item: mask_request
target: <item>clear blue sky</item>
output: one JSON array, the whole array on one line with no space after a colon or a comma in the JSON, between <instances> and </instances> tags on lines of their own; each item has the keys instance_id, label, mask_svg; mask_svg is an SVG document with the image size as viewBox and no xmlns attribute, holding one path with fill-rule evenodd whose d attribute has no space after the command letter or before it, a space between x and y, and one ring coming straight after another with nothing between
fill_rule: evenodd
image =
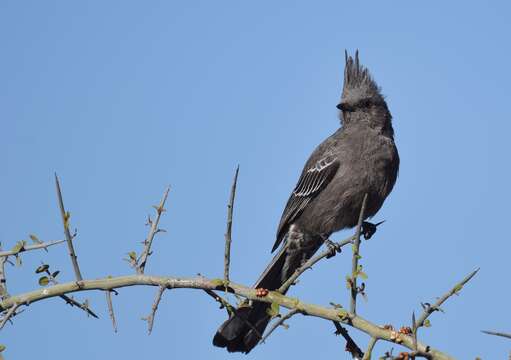
<instances>
[{"instance_id":1,"label":"clear blue sky","mask_svg":"<svg viewBox=\"0 0 511 360\"><path fill-rule=\"evenodd\" d=\"M173 185L162 226L169 231L158 237L146 272L151 274L191 276L199 272L215 278L222 275L226 204L234 168L241 164L233 237L232 280L251 285L268 261L280 213L305 161L314 147L338 127L336 107L342 85L344 50L360 49L362 62L368 66L385 93L392 113L402 162L397 185L375 220L388 220L372 241L363 243L362 262L368 274L368 302L360 305L360 314L379 324L409 325L412 311L420 311L420 301L432 301L477 266L482 271L462 292L431 318L432 328L420 331L421 340L461 358L504 359L511 347L510 341L480 334L479 329L511 330L508 281L510 244L508 231L510 118L510 6L504 1L407 2L275 1L242 2L236 1L108 1L2 1L0 5L0 101L2 169L0 176L0 241L8 248L32 232L44 240L63 238L54 190L53 173L61 175L66 205L72 213L72 225L79 229L76 248L85 278L132 273L122 259L129 250L138 250L147 230L143 224L168 183ZM210 359L347 358L342 340L333 336L330 322L297 317L246 358L211 346L211 337L225 316L210 299L198 292L178 290L165 292L151 337L140 318L149 312L155 288L129 288L114 299L120 333L113 334L102 292L86 294L101 320L87 319L83 313L65 306L59 298L32 305L1 332L0 343L7 345L6 359L111 359L168 358ZM317 304L349 303L344 281L352 262L347 252L310 270L291 294ZM45 252L25 254L23 268L8 267L9 291L14 294L39 287L33 270L43 259L61 271L61 281L74 278L64 246ZM362 346L367 343L367 336L351 331ZM390 344L378 344L376 356L391 348Z\"/></svg>"}]
</instances>

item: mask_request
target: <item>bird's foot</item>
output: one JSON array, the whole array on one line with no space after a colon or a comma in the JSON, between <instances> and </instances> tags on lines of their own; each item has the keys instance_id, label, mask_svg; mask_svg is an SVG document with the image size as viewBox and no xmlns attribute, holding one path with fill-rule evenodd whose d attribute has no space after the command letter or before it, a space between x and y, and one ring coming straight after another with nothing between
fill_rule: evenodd
<instances>
[{"instance_id":1,"label":"bird's foot","mask_svg":"<svg viewBox=\"0 0 511 360\"><path fill-rule=\"evenodd\" d=\"M375 233L377 229L378 226L382 224L385 220L375 224L368 222L364 221L362 224L361 229L361 233L364 237L365 240L367 240L371 238Z\"/></svg>"},{"instance_id":2,"label":"bird's foot","mask_svg":"<svg viewBox=\"0 0 511 360\"><path fill-rule=\"evenodd\" d=\"M340 245L330 240L331 239L326 239L325 242L326 246L328 247L329 253L326 258L330 258L341 252L342 250Z\"/></svg>"}]
</instances>

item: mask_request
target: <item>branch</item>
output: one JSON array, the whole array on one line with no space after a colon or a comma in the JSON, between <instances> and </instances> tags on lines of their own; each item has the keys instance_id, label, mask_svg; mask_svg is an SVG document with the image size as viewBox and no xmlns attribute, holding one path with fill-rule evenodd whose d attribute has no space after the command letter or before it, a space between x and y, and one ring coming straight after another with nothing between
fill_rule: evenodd
<instances>
[{"instance_id":1,"label":"branch","mask_svg":"<svg viewBox=\"0 0 511 360\"><path fill-rule=\"evenodd\" d=\"M355 235L353 235L339 242L331 242L327 249L321 253L311 258L307 261L293 273L293 274L277 291L281 293L285 293L295 282L301 275L304 272L308 269L313 268L311 267L324 258L328 258L334 256L340 249L346 245L353 243Z\"/></svg>"},{"instance_id":2,"label":"branch","mask_svg":"<svg viewBox=\"0 0 511 360\"><path fill-rule=\"evenodd\" d=\"M284 322L291 318L293 316L301 312L297 309L293 309L283 316L280 317L278 321L275 322L272 326L266 333L260 341L262 343L264 343L269 336L280 326L285 326Z\"/></svg>"},{"instance_id":3,"label":"branch","mask_svg":"<svg viewBox=\"0 0 511 360\"><path fill-rule=\"evenodd\" d=\"M206 294L207 294L220 304L220 309L225 308L227 312L227 313L229 317L234 311L234 307L226 300L213 291L209 289L203 289Z\"/></svg>"},{"instance_id":4,"label":"branch","mask_svg":"<svg viewBox=\"0 0 511 360\"><path fill-rule=\"evenodd\" d=\"M365 217L365 212L367 201L368 196L366 192L363 199L359 216L354 241L352 263L352 272L350 284L351 291L350 312L352 314L356 314L356 299L358 291L357 284L357 278L359 270L358 267L358 261L360 257L359 253L361 229L363 221Z\"/></svg>"},{"instance_id":5,"label":"branch","mask_svg":"<svg viewBox=\"0 0 511 360\"><path fill-rule=\"evenodd\" d=\"M377 338L372 337L369 342L367 348L366 352L365 352L363 357L362 360L370 360L372 355L372 350L373 352L374 347L378 340Z\"/></svg>"},{"instance_id":6,"label":"branch","mask_svg":"<svg viewBox=\"0 0 511 360\"><path fill-rule=\"evenodd\" d=\"M113 328L115 333L117 333L117 327L115 315L113 307L112 298L111 296L112 290L110 290L105 292L106 294L106 298L109 314L110 317L112 322Z\"/></svg>"},{"instance_id":7,"label":"branch","mask_svg":"<svg viewBox=\"0 0 511 360\"><path fill-rule=\"evenodd\" d=\"M170 190L170 185L165 191L163 196L158 206L154 206L157 212L156 220L152 221L149 218L150 230L147 238L144 242L144 248L142 253L137 263L136 269L138 274L143 274L144 272L148 256L151 254L151 246L155 235L162 230L158 228L159 221L162 213L166 211L164 207Z\"/></svg>"},{"instance_id":8,"label":"branch","mask_svg":"<svg viewBox=\"0 0 511 360\"><path fill-rule=\"evenodd\" d=\"M72 307L75 306L82 310L86 312L88 316L92 316L97 319L98 317L90 308L87 299L84 303L80 303L80 302L64 294L58 296L61 298L68 304ZM48 275L38 280L42 285L41 280L45 280L49 283L56 285L58 284L56 277L60 271L57 271L52 274L49 269L49 265L43 264L35 270L37 274L44 272ZM77 281L77 285L80 286L80 285Z\"/></svg>"},{"instance_id":9,"label":"branch","mask_svg":"<svg viewBox=\"0 0 511 360\"><path fill-rule=\"evenodd\" d=\"M154 322L155 315L162 297L163 293L164 292L166 288L164 286L160 286L155 298L155 299L151 308L151 313L146 317L142 319L148 321L148 331L149 335L151 334Z\"/></svg>"},{"instance_id":10,"label":"branch","mask_svg":"<svg viewBox=\"0 0 511 360\"><path fill-rule=\"evenodd\" d=\"M66 241L67 240L53 240L55 241L50 241L42 243L32 245L24 246L18 251L11 250L7 251L0 251L0 257L7 257L11 255L16 255L23 252L40 249L45 249L51 246L55 245L60 244Z\"/></svg>"},{"instance_id":11,"label":"branch","mask_svg":"<svg viewBox=\"0 0 511 360\"><path fill-rule=\"evenodd\" d=\"M509 333L498 332L492 331L482 330L481 332L485 333L485 334L497 336L506 338L511 339L511 334Z\"/></svg>"},{"instance_id":12,"label":"branch","mask_svg":"<svg viewBox=\"0 0 511 360\"><path fill-rule=\"evenodd\" d=\"M338 335L342 335L343 337L346 341L346 351L350 353L352 355L353 359L360 360L364 357L364 354L360 348L351 337L348 332L346 328L345 328L337 321L333 321L334 324L336 328L336 330L335 334Z\"/></svg>"},{"instance_id":13,"label":"branch","mask_svg":"<svg viewBox=\"0 0 511 360\"><path fill-rule=\"evenodd\" d=\"M233 211L235 195L236 191L237 181L239 170L239 164L236 169L231 189L229 202L227 208L227 221L225 237L225 244L224 267L224 282L226 288L229 282L230 253L231 244L232 240L232 227Z\"/></svg>"},{"instance_id":14,"label":"branch","mask_svg":"<svg viewBox=\"0 0 511 360\"><path fill-rule=\"evenodd\" d=\"M83 280L80 284L73 282L55 285L29 292L10 297L0 302L0 311L8 310L17 304L29 304L68 293L93 290L110 290L130 286L140 285L153 286L161 286L167 289L182 288L224 291L223 279L208 279L203 277L187 278L181 278L141 275L131 275L129 276L113 277L91 280ZM392 337L393 331L380 327L357 315L352 316L342 309L329 308L303 302L296 298L287 297L275 291L271 291L264 297L257 296L256 289L230 282L228 291L250 300L268 303L276 303L291 310L295 309L306 315L321 318L332 321L337 321L355 328L377 339L393 342ZM418 342L417 346L418 351L430 354L432 359L439 360L452 360L453 358L446 354ZM413 342L412 336L402 334L400 338L400 344L412 350Z\"/></svg>"},{"instance_id":15,"label":"branch","mask_svg":"<svg viewBox=\"0 0 511 360\"><path fill-rule=\"evenodd\" d=\"M88 299L87 301L86 299L84 303L81 303L71 297L70 297L66 295L59 295L66 303L72 306L75 306L84 311L89 315L97 319L100 318L89 308ZM81 285L75 282L76 286L80 286ZM43 292L45 291L44 289Z\"/></svg>"},{"instance_id":16,"label":"branch","mask_svg":"<svg viewBox=\"0 0 511 360\"><path fill-rule=\"evenodd\" d=\"M70 213L65 211L61 190L59 180L57 174L55 173L56 188L60 210L62 220L64 228L64 232L68 246L69 253L72 263L75 274L76 279L78 282L82 280L82 276L80 271L72 241L73 239L70 233L69 229L69 225Z\"/></svg>"},{"instance_id":17,"label":"branch","mask_svg":"<svg viewBox=\"0 0 511 360\"><path fill-rule=\"evenodd\" d=\"M20 305L21 304L14 304L7 312L2 319L2 320L0 323L0 330L3 329L3 328L9 319L13 316L14 316L17 309Z\"/></svg>"},{"instance_id":18,"label":"branch","mask_svg":"<svg viewBox=\"0 0 511 360\"><path fill-rule=\"evenodd\" d=\"M435 304L431 305L426 304L424 307L424 311L421 316L417 319L416 324L416 328L423 326L428 317L434 312L440 310L440 306L448 299L453 295L458 293L462 289L464 285L474 277L479 270L478 268L465 277L463 280L458 283L450 290L436 301Z\"/></svg>"},{"instance_id":19,"label":"branch","mask_svg":"<svg viewBox=\"0 0 511 360\"><path fill-rule=\"evenodd\" d=\"M8 256L2 256L4 257L0 257L0 299L3 299L9 296L8 292L7 291L6 279L5 268L5 263L7 262ZM1 243L0 245L0 251L1 249Z\"/></svg>"}]
</instances>

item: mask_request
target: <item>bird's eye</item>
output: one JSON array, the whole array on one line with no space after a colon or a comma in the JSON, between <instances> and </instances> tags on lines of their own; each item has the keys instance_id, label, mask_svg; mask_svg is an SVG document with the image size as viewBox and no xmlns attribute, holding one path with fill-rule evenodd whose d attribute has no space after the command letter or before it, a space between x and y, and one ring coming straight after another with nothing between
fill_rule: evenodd
<instances>
[{"instance_id":1,"label":"bird's eye","mask_svg":"<svg viewBox=\"0 0 511 360\"><path fill-rule=\"evenodd\" d=\"M339 103L337 106L338 109L342 111L346 111L347 112L352 111L352 107L350 106L346 103Z\"/></svg>"}]
</instances>

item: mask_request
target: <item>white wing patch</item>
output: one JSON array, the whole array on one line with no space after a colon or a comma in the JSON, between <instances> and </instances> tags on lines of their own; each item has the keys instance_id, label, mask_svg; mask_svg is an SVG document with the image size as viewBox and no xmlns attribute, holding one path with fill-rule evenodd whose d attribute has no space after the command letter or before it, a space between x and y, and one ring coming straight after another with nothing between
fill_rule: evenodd
<instances>
[{"instance_id":1,"label":"white wing patch","mask_svg":"<svg viewBox=\"0 0 511 360\"><path fill-rule=\"evenodd\" d=\"M299 197L306 197L311 195L321 189L323 184L329 175L329 171L325 171L328 167L335 163L336 159L334 158L330 159L326 158L317 162L313 167L309 168L301 178L299 182L296 186L293 192L293 195Z\"/></svg>"}]
</instances>

